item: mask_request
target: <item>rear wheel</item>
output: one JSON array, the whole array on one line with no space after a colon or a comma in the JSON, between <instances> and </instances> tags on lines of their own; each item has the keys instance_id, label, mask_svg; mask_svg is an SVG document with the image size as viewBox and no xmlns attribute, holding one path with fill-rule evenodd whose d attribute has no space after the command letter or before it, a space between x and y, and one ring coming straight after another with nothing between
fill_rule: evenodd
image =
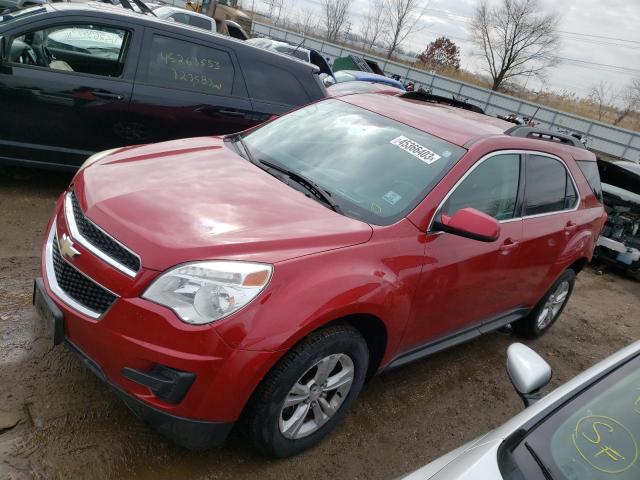
<instances>
[{"instance_id":1,"label":"rear wheel","mask_svg":"<svg viewBox=\"0 0 640 480\"><path fill-rule=\"evenodd\" d=\"M543 335L557 319L562 312L572 293L575 281L575 273L573 269L568 269L560 276L534 309L528 315L522 319L517 321L512 324L513 331L518 335L525 338L537 338Z\"/></svg>"},{"instance_id":2,"label":"rear wheel","mask_svg":"<svg viewBox=\"0 0 640 480\"><path fill-rule=\"evenodd\" d=\"M367 370L369 356L366 342L355 328L346 325L327 328L313 333L283 357L260 385L248 408L245 430L257 448L269 456L284 457L294 455L317 444L331 431L344 416L362 388Z\"/></svg>"}]
</instances>

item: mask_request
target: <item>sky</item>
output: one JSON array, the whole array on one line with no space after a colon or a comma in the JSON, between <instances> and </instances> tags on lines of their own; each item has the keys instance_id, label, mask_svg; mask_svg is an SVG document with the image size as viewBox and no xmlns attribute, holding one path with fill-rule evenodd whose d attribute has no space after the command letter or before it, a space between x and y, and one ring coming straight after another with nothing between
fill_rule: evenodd
<instances>
[{"instance_id":1,"label":"sky","mask_svg":"<svg viewBox=\"0 0 640 480\"><path fill-rule=\"evenodd\" d=\"M518 83L527 84L527 88L572 92L581 97L587 96L591 88L601 82L607 82L610 89L619 90L629 84L632 78L640 76L640 0L538 0L541 10L547 12L555 11L561 15L559 30L562 45L557 55L561 58L560 66L548 70L544 83L536 79L523 79ZM422 16L419 23L419 31L411 36L403 47L408 50L422 51L428 43L445 34L461 48L461 67L476 73L482 73L483 66L478 50L469 40L469 21L479 0L425 0ZM320 24L320 0L285 0L288 16L295 17L297 12L303 8L315 10ZM350 9L350 20L353 25L352 31L358 32L364 15L367 11L370 0L353 0ZM257 11L267 11L263 0L243 0L244 7L249 7L255 1ZM495 5L502 0L489 0Z\"/></svg>"}]
</instances>

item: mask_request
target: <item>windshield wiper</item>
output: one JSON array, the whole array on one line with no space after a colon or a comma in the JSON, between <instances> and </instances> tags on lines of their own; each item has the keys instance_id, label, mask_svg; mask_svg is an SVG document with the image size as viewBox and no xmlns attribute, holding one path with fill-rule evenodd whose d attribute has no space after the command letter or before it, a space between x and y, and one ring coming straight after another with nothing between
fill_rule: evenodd
<instances>
[{"instance_id":1,"label":"windshield wiper","mask_svg":"<svg viewBox=\"0 0 640 480\"><path fill-rule=\"evenodd\" d=\"M285 174L292 180L301 185L310 192L317 198L329 206L334 211L338 213L342 213L342 211L338 204L331 198L331 194L317 184L298 173L283 166L278 164L263 160L258 160L262 165Z\"/></svg>"},{"instance_id":2,"label":"windshield wiper","mask_svg":"<svg viewBox=\"0 0 640 480\"><path fill-rule=\"evenodd\" d=\"M260 167L265 167L282 173L288 176L292 180L302 186L308 191L312 193L315 197L330 207L334 212L342 214L342 211L338 204L331 198L331 194L311 180L296 172L286 168L282 165L263 160L255 159L243 139L241 135L236 135L233 139L242 146L245 153L245 158L254 164Z\"/></svg>"},{"instance_id":3,"label":"windshield wiper","mask_svg":"<svg viewBox=\"0 0 640 480\"><path fill-rule=\"evenodd\" d=\"M532 447L525 441L525 447L531 455L542 471L542 472L546 479L553 480L553 476L547 467L542 461Z\"/></svg>"}]
</instances>

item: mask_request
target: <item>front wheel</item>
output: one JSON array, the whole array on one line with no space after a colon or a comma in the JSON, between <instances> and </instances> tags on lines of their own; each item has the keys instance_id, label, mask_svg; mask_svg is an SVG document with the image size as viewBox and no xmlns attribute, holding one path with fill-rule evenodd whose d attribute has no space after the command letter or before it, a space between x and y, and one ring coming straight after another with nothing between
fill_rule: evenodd
<instances>
[{"instance_id":1,"label":"front wheel","mask_svg":"<svg viewBox=\"0 0 640 480\"><path fill-rule=\"evenodd\" d=\"M538 338L546 332L557 319L562 312L568 301L572 293L575 281L575 273L573 269L568 269L560 276L541 300L531 312L525 317L517 321L512 324L513 331L519 336L526 338Z\"/></svg>"},{"instance_id":2,"label":"front wheel","mask_svg":"<svg viewBox=\"0 0 640 480\"><path fill-rule=\"evenodd\" d=\"M362 388L368 366L369 353L366 342L356 329L346 325L326 328L313 333L285 355L263 381L250 403L245 426L246 432L258 449L269 456L284 457L294 455L319 443L342 419Z\"/></svg>"}]
</instances>

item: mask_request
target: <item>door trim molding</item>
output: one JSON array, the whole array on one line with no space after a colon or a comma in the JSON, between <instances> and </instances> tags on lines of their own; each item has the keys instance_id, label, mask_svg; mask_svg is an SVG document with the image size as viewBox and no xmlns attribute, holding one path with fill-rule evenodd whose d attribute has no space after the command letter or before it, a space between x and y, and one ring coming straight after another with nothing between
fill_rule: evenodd
<instances>
[{"instance_id":1,"label":"door trim molding","mask_svg":"<svg viewBox=\"0 0 640 480\"><path fill-rule=\"evenodd\" d=\"M480 322L471 327L466 328L446 335L435 340L433 340L395 356L381 371L388 371L420 359L427 357L454 346L461 344L478 337L496 330L524 317L530 310L521 306L507 311L503 313Z\"/></svg>"}]
</instances>

